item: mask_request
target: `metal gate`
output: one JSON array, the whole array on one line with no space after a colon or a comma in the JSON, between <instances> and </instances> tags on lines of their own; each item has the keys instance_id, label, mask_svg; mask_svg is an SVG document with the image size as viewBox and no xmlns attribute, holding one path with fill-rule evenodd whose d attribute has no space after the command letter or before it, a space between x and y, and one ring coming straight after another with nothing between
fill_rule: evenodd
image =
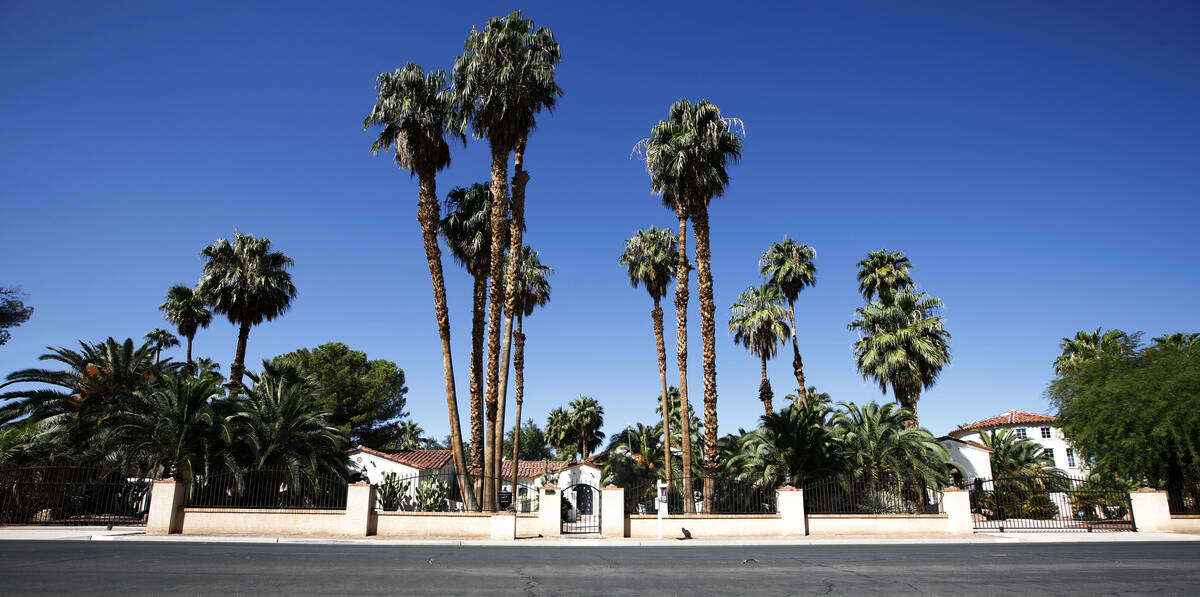
<instances>
[{"instance_id":1,"label":"metal gate","mask_svg":"<svg viewBox=\"0 0 1200 597\"><path fill-rule=\"evenodd\" d=\"M1063 475L1034 475L975 480L969 488L971 508L975 530L1075 530L1091 532L1096 531L1136 531L1127 490L1114 484Z\"/></svg>"},{"instance_id":2,"label":"metal gate","mask_svg":"<svg viewBox=\"0 0 1200 597\"><path fill-rule=\"evenodd\" d=\"M137 475L97 468L81 467L28 467L0 470L0 525L145 525L149 504L150 480Z\"/></svg>"},{"instance_id":3,"label":"metal gate","mask_svg":"<svg viewBox=\"0 0 1200 597\"><path fill-rule=\"evenodd\" d=\"M601 496L599 488L588 484L574 484L563 491L561 497L561 531L565 534L599 534L601 530Z\"/></svg>"}]
</instances>

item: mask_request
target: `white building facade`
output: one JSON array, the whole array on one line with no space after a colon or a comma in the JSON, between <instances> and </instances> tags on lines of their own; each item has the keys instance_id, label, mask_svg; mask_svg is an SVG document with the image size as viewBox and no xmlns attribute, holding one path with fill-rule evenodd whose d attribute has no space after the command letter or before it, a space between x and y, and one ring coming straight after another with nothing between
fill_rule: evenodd
<instances>
[{"instance_id":1,"label":"white building facade","mask_svg":"<svg viewBox=\"0 0 1200 597\"><path fill-rule=\"evenodd\" d=\"M1089 472L1083 459L1078 455L1069 439L1064 434L1055 416L1014 410L1010 411L963 426L950 432L949 438L981 445L981 435L994 430L1010 429L1017 438L1026 438L1042 446L1054 462L1054 466L1072 476L1086 477Z\"/></svg>"}]
</instances>

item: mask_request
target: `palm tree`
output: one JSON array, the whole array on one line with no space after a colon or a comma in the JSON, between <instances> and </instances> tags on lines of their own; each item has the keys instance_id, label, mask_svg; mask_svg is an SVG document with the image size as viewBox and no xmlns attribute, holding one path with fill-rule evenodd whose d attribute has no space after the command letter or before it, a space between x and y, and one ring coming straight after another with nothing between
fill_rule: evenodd
<instances>
[{"instance_id":1,"label":"palm tree","mask_svg":"<svg viewBox=\"0 0 1200 597\"><path fill-rule=\"evenodd\" d=\"M492 194L488 347L487 403L489 423L486 440L491 457L485 459L485 476L494 480L492 486L485 485L483 500L487 510L496 510L495 494L498 490L503 436L503 411L512 320L515 310L514 279L506 280L503 302L505 310L505 350L500 349L501 268L504 248L503 239L505 219L511 209L509 224L509 252L516 255L523 243L525 187L529 178L523 166L528 136L536 126L536 115L543 110L552 110L562 93L554 78L555 70L561 60L560 48L549 28L535 28L532 20L523 18L519 10L506 16L490 18L481 32L473 29L453 67L454 89L477 138L488 138L491 154ZM507 191L507 164L510 151L515 153L513 185L511 203Z\"/></svg>"},{"instance_id":2,"label":"palm tree","mask_svg":"<svg viewBox=\"0 0 1200 597\"><path fill-rule=\"evenodd\" d=\"M167 373L155 386L126 408L114 415L115 425L102 434L102 445L111 446L112 457L132 470L145 470L159 478L167 477L191 482L196 474L203 474L217 467L236 471L237 466L231 453L224 448L233 442L232 428L225 419L215 412L211 404L221 399L220 379L213 377L196 377L180 372Z\"/></svg>"},{"instance_id":3,"label":"palm tree","mask_svg":"<svg viewBox=\"0 0 1200 597\"><path fill-rule=\"evenodd\" d=\"M549 413L545 430L546 439L555 448L556 456L563 460L567 460L567 448L575 443L575 430L572 425L571 418L568 412L561 408L556 408Z\"/></svg>"},{"instance_id":4,"label":"palm tree","mask_svg":"<svg viewBox=\"0 0 1200 597\"><path fill-rule=\"evenodd\" d=\"M661 229L653 226L647 230L638 230L633 237L626 241L624 250L618 262L626 267L630 282L635 288L642 285L650 295L654 305L651 313L657 351L661 388L661 408L663 416L663 462L670 462L671 447L670 436L671 431L669 409L667 401L666 358L663 327L663 312L660 305L661 299L666 296L667 288L674 276L677 259L674 234L668 229ZM665 479L669 487L672 480L671 467L666 467Z\"/></svg>"},{"instance_id":5,"label":"palm tree","mask_svg":"<svg viewBox=\"0 0 1200 597\"><path fill-rule=\"evenodd\" d=\"M232 324L239 326L238 341L234 359L230 367L229 388L240 389L249 330L252 326L274 319L289 309L297 292L287 268L294 262L282 252L271 251L271 240L265 237L258 238L236 232L234 242L221 238L203 250L200 255L207 259L196 291L217 313L224 314Z\"/></svg>"},{"instance_id":6,"label":"palm tree","mask_svg":"<svg viewBox=\"0 0 1200 597\"><path fill-rule=\"evenodd\" d=\"M472 468L483 470L485 456L483 407L484 395L483 379L484 337L486 326L487 292L491 239L490 223L491 211L491 195L487 185L476 183L467 188L455 187L447 196L445 203L446 214L439 223L440 231L455 260L466 268L473 278L473 302L470 365L471 458ZM504 240L507 244L507 229L504 229Z\"/></svg>"},{"instance_id":7,"label":"palm tree","mask_svg":"<svg viewBox=\"0 0 1200 597\"><path fill-rule=\"evenodd\" d=\"M412 450L421 449L424 444L423 442L424 430L414 421L408 420L400 423L398 427L396 449L403 450Z\"/></svg>"},{"instance_id":8,"label":"palm tree","mask_svg":"<svg viewBox=\"0 0 1200 597\"><path fill-rule=\"evenodd\" d=\"M905 408L892 403L878 404L872 402L860 407L853 403L838 403L844 409L835 413L832 421L843 447L843 454L852 470L860 471L862 481L878 491L885 481L892 480L936 488L947 481L944 463L948 455L934 436L926 430L916 426L915 414Z\"/></svg>"},{"instance_id":9,"label":"palm tree","mask_svg":"<svg viewBox=\"0 0 1200 597\"><path fill-rule=\"evenodd\" d=\"M212 320L212 315L202 297L190 287L185 285L177 285L170 287L165 297L166 301L158 309L164 312L166 320L176 325L178 333L187 339L186 360L188 370L194 375L196 371L196 366L192 359L192 349L193 341L198 329L208 327Z\"/></svg>"},{"instance_id":10,"label":"palm tree","mask_svg":"<svg viewBox=\"0 0 1200 597\"><path fill-rule=\"evenodd\" d=\"M667 392L667 402L669 406L669 420L685 422L687 424L673 427L670 440L673 445L680 445L678 467L673 454L670 468L672 476L681 479L683 485L690 489L692 477L704 477L702 444L703 446L703 425L689 404L686 419L682 409L682 394L676 386L670 386ZM691 437L684 438L683 431L686 427ZM655 411L661 415L662 405L657 405ZM686 454L685 447L692 452Z\"/></svg>"},{"instance_id":11,"label":"palm tree","mask_svg":"<svg viewBox=\"0 0 1200 597\"><path fill-rule=\"evenodd\" d=\"M467 505L474 510L475 500L471 485L466 476L467 467L460 426L450 341L449 319L440 248L438 244L439 209L436 190L436 173L450 165L450 153L446 135L462 136L456 115L459 110L453 95L446 87L446 74L440 70L425 73L420 66L410 63L392 73L381 73L377 79L377 102L364 121L364 128L375 126L383 128L370 148L374 154L392 148L397 165L408 170L419 179L417 218L420 226L433 288L435 313L441 342L446 399L450 425L451 448L461 491Z\"/></svg>"},{"instance_id":12,"label":"palm tree","mask_svg":"<svg viewBox=\"0 0 1200 597\"><path fill-rule=\"evenodd\" d=\"M536 308L543 306L550 300L550 285L546 277L554 271L541 263L539 255L527 245L522 247L513 267L513 258L505 259L505 274L511 268L516 270L515 277L509 275L509 279L515 279L516 291L516 299L514 304L516 309L515 354L514 358L515 378L515 398L516 412L513 434L513 463L519 462L520 450L521 420L524 390L524 350L526 337L523 331L523 318L532 315ZM518 487L517 480L518 467L513 465L511 487Z\"/></svg>"},{"instance_id":13,"label":"palm tree","mask_svg":"<svg viewBox=\"0 0 1200 597\"><path fill-rule=\"evenodd\" d=\"M773 394L767 374L767 360L777 354L777 344L785 342L790 331L786 320L787 311L781 304L784 296L778 287L768 283L758 287L752 286L738 296L738 300L731 308L732 313L729 323L729 329L734 335L735 342L741 344L750 350L751 354L761 357L761 379L759 395L767 414L773 413Z\"/></svg>"},{"instance_id":14,"label":"palm tree","mask_svg":"<svg viewBox=\"0 0 1200 597\"><path fill-rule=\"evenodd\" d=\"M782 241L773 243L760 259L759 263L761 275L766 278L771 285L778 287L787 300L793 350L793 371L797 381L801 402L807 402L806 383L803 371L803 364L798 347L794 304L803 288L814 286L817 270L814 261L816 255L814 249L807 245L800 245L786 237Z\"/></svg>"},{"instance_id":15,"label":"palm tree","mask_svg":"<svg viewBox=\"0 0 1200 597\"><path fill-rule=\"evenodd\" d=\"M669 469L663 460L665 452L661 448L663 434L661 424L648 426L638 423L612 436L608 445L608 455L602 466L602 477L612 483L622 487L632 488L663 477Z\"/></svg>"},{"instance_id":16,"label":"palm tree","mask_svg":"<svg viewBox=\"0 0 1200 597\"><path fill-rule=\"evenodd\" d=\"M155 352L155 360L156 364L161 362L161 353L163 349L181 345L178 338L166 330L160 328L156 328L144 336L149 341L153 344Z\"/></svg>"},{"instance_id":17,"label":"palm tree","mask_svg":"<svg viewBox=\"0 0 1200 597\"><path fill-rule=\"evenodd\" d=\"M1200 344L1200 333L1173 333L1153 338L1156 345L1165 345L1180 348L1184 348Z\"/></svg>"},{"instance_id":18,"label":"palm tree","mask_svg":"<svg viewBox=\"0 0 1200 597\"><path fill-rule=\"evenodd\" d=\"M705 439L706 471L711 478L721 468L717 458L715 327L708 205L712 198L721 196L729 182L726 164L741 159L742 139L731 130L731 121L722 118L720 108L704 99L694 104L683 98L671 105L667 118L654 126L645 144L647 167L651 175L652 191L683 205L695 233L699 300L701 304L701 328L705 385ZM705 503L709 502L714 487L706 480Z\"/></svg>"},{"instance_id":19,"label":"palm tree","mask_svg":"<svg viewBox=\"0 0 1200 597\"><path fill-rule=\"evenodd\" d=\"M864 380L873 379L885 394L889 386L897 402L911 411L914 425L917 419L917 405L922 389L933 387L943 367L950 361L949 345L950 335L945 329L942 317L936 313L942 306L941 300L906 288L890 296L890 304L877 300L855 311L857 319L848 325L848 329L858 331L859 339L854 346L857 368Z\"/></svg>"},{"instance_id":20,"label":"palm tree","mask_svg":"<svg viewBox=\"0 0 1200 597\"><path fill-rule=\"evenodd\" d=\"M859 282L859 291L868 302L877 297L886 304L895 292L910 287L913 282L909 274L909 270L912 266L908 258L901 252L882 249L870 253L857 264L858 269L857 278Z\"/></svg>"},{"instance_id":21,"label":"palm tree","mask_svg":"<svg viewBox=\"0 0 1200 597\"><path fill-rule=\"evenodd\" d=\"M580 458L586 460L594 449L599 446L604 437L604 433L598 430L603 426L603 407L599 405L597 401L587 396L580 396L580 398L570 403L569 417L571 425L575 430L579 444Z\"/></svg>"},{"instance_id":22,"label":"palm tree","mask_svg":"<svg viewBox=\"0 0 1200 597\"><path fill-rule=\"evenodd\" d=\"M839 449L839 439L828 423L829 409L824 406L792 404L775 413L768 413L762 417L760 427L740 438L737 454L729 462L729 468L737 472L740 479L775 487L786 485L802 487L808 482L829 477L842 471Z\"/></svg>"},{"instance_id":23,"label":"palm tree","mask_svg":"<svg viewBox=\"0 0 1200 597\"><path fill-rule=\"evenodd\" d=\"M805 404L813 406L823 406L829 408L832 403L832 399L829 393L819 391L815 386L809 385L803 393L807 400L802 400L799 388L792 393L785 397L793 404Z\"/></svg>"},{"instance_id":24,"label":"palm tree","mask_svg":"<svg viewBox=\"0 0 1200 597\"><path fill-rule=\"evenodd\" d=\"M980 433L980 442L992 451L990 457L993 476L997 478L1020 476L1032 476L1059 473L1054 467L1053 459L1041 445L1028 438L1018 438L1011 429L995 429Z\"/></svg>"},{"instance_id":25,"label":"palm tree","mask_svg":"<svg viewBox=\"0 0 1200 597\"><path fill-rule=\"evenodd\" d=\"M1060 345L1062 353L1055 361L1055 371L1057 375L1062 376L1068 373L1077 371L1082 364L1106 354L1118 354L1127 351L1130 338L1124 331L1117 329L1110 330L1101 334L1101 327L1092 332L1078 331L1073 338L1062 338Z\"/></svg>"},{"instance_id":26,"label":"palm tree","mask_svg":"<svg viewBox=\"0 0 1200 597\"><path fill-rule=\"evenodd\" d=\"M220 372L220 364L207 357L200 357L195 361L193 374L198 377L214 376L223 382L224 377Z\"/></svg>"}]
</instances>

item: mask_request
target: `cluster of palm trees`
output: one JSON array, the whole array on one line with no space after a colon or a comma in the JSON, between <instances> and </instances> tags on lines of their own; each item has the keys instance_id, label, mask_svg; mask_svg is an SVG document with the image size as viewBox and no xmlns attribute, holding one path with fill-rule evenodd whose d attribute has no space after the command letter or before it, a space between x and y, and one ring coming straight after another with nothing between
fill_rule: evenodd
<instances>
[{"instance_id":1,"label":"cluster of palm trees","mask_svg":"<svg viewBox=\"0 0 1200 597\"><path fill-rule=\"evenodd\" d=\"M377 101L364 121L364 128L378 127L379 133L371 148L375 152L392 150L396 163L418 179L418 216L433 287L435 312L441 341L451 446L460 488L470 508L497 510L510 358L514 339L517 345L517 401L521 395L524 336L519 321L549 297L527 300L521 296L533 292L534 282L522 283L518 278L533 266L505 266L506 252L510 263L535 254L524 246L526 187L530 179L524 156L539 113L552 110L562 93L554 77L561 58L559 45L549 29L537 26L518 11L488 20L483 29L472 29L449 75L443 70L427 71L413 63L377 77ZM438 241L439 230L475 281L471 379L471 458L469 467L459 421L444 278ZM450 165L450 140L465 142L468 130L478 139L487 139L491 156L490 185L475 185L448 198L449 221L440 217L435 175ZM485 479L478 502L466 474L473 468L481 470ZM464 234L460 252L447 232ZM509 157L513 158L513 178L508 180ZM486 353L481 341L483 327L487 329ZM518 454L520 441L514 441L514 459ZM519 414L514 432L520 434Z\"/></svg>"},{"instance_id":2,"label":"cluster of palm trees","mask_svg":"<svg viewBox=\"0 0 1200 597\"><path fill-rule=\"evenodd\" d=\"M585 395L570 403L567 409L557 408L551 411L548 417L545 430L546 441L555 448L556 454L560 459L568 459L575 456L581 459L587 459L601 444L606 435L600 430L603 425L604 408L594 399Z\"/></svg>"}]
</instances>

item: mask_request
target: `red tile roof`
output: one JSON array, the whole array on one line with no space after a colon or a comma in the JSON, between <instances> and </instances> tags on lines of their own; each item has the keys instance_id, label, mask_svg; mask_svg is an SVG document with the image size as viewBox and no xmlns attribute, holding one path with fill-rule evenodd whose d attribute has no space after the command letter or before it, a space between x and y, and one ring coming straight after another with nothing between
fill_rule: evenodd
<instances>
[{"instance_id":1,"label":"red tile roof","mask_svg":"<svg viewBox=\"0 0 1200 597\"><path fill-rule=\"evenodd\" d=\"M366 453L395 462L423 470L438 470L451 460L452 454L451 450L392 450L382 451L360 446L356 446L347 452L359 450Z\"/></svg>"},{"instance_id":2,"label":"red tile roof","mask_svg":"<svg viewBox=\"0 0 1200 597\"><path fill-rule=\"evenodd\" d=\"M1057 418L1050 415L1013 410L1004 413L975 422L961 427L954 431L962 431L997 427L1020 424L1051 423L1057 422Z\"/></svg>"},{"instance_id":3,"label":"red tile roof","mask_svg":"<svg viewBox=\"0 0 1200 597\"><path fill-rule=\"evenodd\" d=\"M532 461L520 460L518 467L518 478L531 479L549 473L556 473L566 469L582 465L597 466L592 458L585 461L552 461L548 460ZM510 478L513 472L511 460L503 460L501 478ZM472 467L472 474L480 474L479 469Z\"/></svg>"},{"instance_id":4,"label":"red tile roof","mask_svg":"<svg viewBox=\"0 0 1200 597\"><path fill-rule=\"evenodd\" d=\"M938 437L939 441L952 441L968 445L990 452L994 450L974 441L969 441L960 439L947 435L939 438Z\"/></svg>"}]
</instances>

